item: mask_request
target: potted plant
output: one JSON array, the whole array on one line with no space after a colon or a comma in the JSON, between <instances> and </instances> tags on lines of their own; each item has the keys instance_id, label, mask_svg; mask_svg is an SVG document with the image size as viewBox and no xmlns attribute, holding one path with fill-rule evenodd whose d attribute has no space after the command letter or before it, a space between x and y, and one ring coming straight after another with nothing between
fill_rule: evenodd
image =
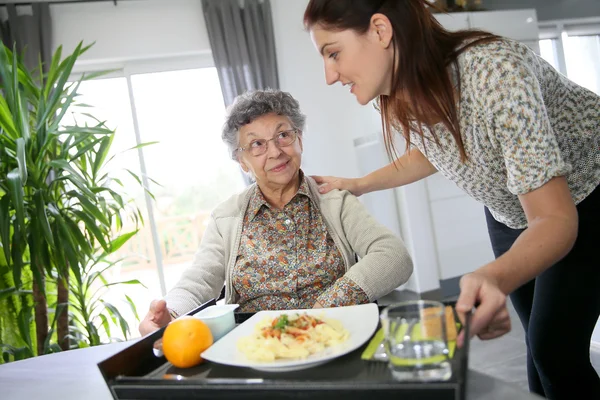
<instances>
[{"instance_id":1,"label":"potted plant","mask_svg":"<svg viewBox=\"0 0 600 400\"><path fill-rule=\"evenodd\" d=\"M128 202L118 179L112 179L106 168L110 160L109 152L115 133L88 112L86 117L95 123L63 125L63 117L78 107L78 87L82 81L99 75L85 75L76 82L69 82L73 67L79 56L89 48L80 43L72 53L63 58L59 46L44 74L41 65L35 70L27 70L18 54L5 47L0 48L0 352L5 362L69 348L73 345L99 344L99 331L110 329L110 319L122 327L127 327L117 308L101 302L90 293L95 281L102 286L109 285L95 266L107 260L109 255L134 235L136 231L118 235L124 218L132 217L141 223L141 214L136 205ZM78 339L73 344L68 339Z\"/></svg>"}]
</instances>

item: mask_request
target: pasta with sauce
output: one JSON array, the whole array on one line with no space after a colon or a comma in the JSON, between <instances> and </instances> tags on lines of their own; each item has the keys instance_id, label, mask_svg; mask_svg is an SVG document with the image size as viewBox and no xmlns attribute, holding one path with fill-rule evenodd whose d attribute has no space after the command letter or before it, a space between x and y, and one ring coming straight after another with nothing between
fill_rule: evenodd
<instances>
[{"instance_id":1,"label":"pasta with sauce","mask_svg":"<svg viewBox=\"0 0 600 400\"><path fill-rule=\"evenodd\" d=\"M253 334L239 339L237 345L239 350L250 360L267 362L282 359L292 360L305 358L312 354L322 351L328 348L345 342L349 338L349 333L338 320L320 319L308 314L282 314L275 318L268 318L258 323Z\"/></svg>"}]
</instances>

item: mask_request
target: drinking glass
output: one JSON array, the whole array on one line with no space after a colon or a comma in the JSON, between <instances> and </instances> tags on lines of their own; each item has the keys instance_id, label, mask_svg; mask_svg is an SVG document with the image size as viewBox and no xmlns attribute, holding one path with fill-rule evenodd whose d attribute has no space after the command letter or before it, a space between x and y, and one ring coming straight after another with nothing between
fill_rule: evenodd
<instances>
[{"instance_id":1,"label":"drinking glass","mask_svg":"<svg viewBox=\"0 0 600 400\"><path fill-rule=\"evenodd\" d=\"M380 317L384 333L384 343L389 362L389 367L395 379L405 381L441 381L449 379L451 375L451 366L449 360L448 338L447 337L445 305L437 301L418 300L392 304L383 310Z\"/></svg>"}]
</instances>

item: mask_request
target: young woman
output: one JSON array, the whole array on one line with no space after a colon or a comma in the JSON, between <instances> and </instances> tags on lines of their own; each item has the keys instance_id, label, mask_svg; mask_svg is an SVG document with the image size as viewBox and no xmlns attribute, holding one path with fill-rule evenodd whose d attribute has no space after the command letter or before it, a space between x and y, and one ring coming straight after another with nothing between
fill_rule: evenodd
<instances>
[{"instance_id":1,"label":"young woman","mask_svg":"<svg viewBox=\"0 0 600 400\"><path fill-rule=\"evenodd\" d=\"M569 398L573 385L587 390L590 398L600 398L600 381L589 360L590 339L600 312L600 264L597 255L600 226L600 97L568 80L523 44L480 31L448 32L436 21L424 0L356 0L350 1L310 0L303 19L324 62L327 83L348 85L359 103L365 105L375 99L382 116L384 136L389 155L394 156L394 130L399 131L406 142L406 152L393 163L362 178L317 177L323 193L335 188L349 190L356 195L405 185L424 178L438 171L484 205L490 237L497 259L462 277L458 309L464 313L477 305L473 318L473 333L484 339L496 338L510 330L510 320L505 306L506 294L510 296L525 329L528 352L528 377L531 391L550 398Z\"/></svg>"}]
</instances>

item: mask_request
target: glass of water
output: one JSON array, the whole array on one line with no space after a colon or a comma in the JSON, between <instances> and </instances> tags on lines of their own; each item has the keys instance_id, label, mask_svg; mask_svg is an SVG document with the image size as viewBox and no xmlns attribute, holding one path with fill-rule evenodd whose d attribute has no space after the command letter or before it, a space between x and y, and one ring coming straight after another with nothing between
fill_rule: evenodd
<instances>
[{"instance_id":1,"label":"glass of water","mask_svg":"<svg viewBox=\"0 0 600 400\"><path fill-rule=\"evenodd\" d=\"M445 309L445 305L437 301L418 300L393 304L383 310L380 317L384 333L384 343L389 362L389 367L395 379L406 381L442 381L451 378L451 366L449 360L449 353L447 335Z\"/></svg>"}]
</instances>

